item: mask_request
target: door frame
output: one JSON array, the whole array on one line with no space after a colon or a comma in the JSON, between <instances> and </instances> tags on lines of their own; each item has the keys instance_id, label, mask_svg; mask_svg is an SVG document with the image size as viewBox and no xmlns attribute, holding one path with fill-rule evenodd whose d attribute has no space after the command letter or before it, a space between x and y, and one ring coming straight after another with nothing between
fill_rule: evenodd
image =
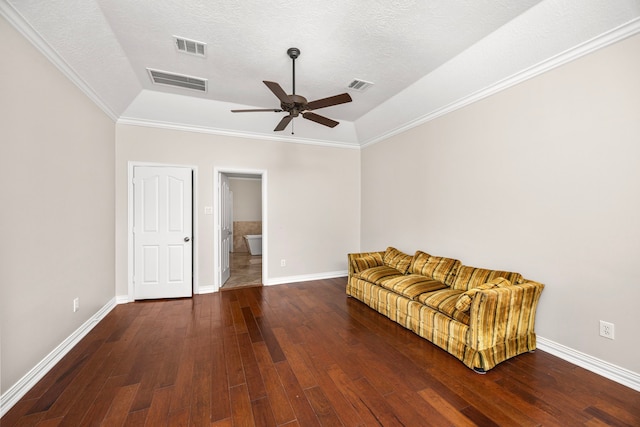
<instances>
[{"instance_id":1,"label":"door frame","mask_svg":"<svg viewBox=\"0 0 640 427\"><path fill-rule=\"evenodd\" d=\"M221 238L220 228L221 210L221 205L219 201L220 193L220 178L222 174L230 175L241 174L260 176L261 182L261 193L262 207L261 211L262 221L262 282L264 286L268 281L268 227L267 202L268 198L267 189L267 171L260 169L242 169L230 167L214 167L213 173L214 229L214 252L213 256L214 274L214 292L219 292L221 285L221 269L220 262Z\"/></svg>"},{"instance_id":2,"label":"door frame","mask_svg":"<svg viewBox=\"0 0 640 427\"><path fill-rule=\"evenodd\" d=\"M171 164L150 162L128 161L127 182L128 198L127 205L128 215L127 224L128 266L127 270L128 298L128 302L134 302L134 241L133 237L134 213L134 186L133 184L135 167L178 167L191 169L192 173L192 252L192 295L197 294L199 289L198 282L198 264L197 266L199 237L198 230L198 217L196 209L197 203L197 187L198 183L197 174L197 165Z\"/></svg>"}]
</instances>

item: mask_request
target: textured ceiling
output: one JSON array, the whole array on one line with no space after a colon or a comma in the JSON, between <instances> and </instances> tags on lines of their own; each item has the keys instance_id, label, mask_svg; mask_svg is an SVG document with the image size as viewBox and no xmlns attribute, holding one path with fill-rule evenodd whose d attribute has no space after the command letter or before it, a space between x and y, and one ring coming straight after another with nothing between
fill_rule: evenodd
<instances>
[{"instance_id":1,"label":"textured ceiling","mask_svg":"<svg viewBox=\"0 0 640 427\"><path fill-rule=\"evenodd\" d=\"M278 108L279 102L261 81L274 80L291 93L291 61L286 53L288 47L297 46L302 52L296 63L296 92L311 100L346 92L348 83L355 77L375 83L365 92L349 91L354 102L317 111L342 123L333 130L302 119L294 120L296 136L290 134L291 127L276 136L305 141L359 145L379 139L469 96L584 43L612 29L635 21L640 15L640 0L617 0L611 3L598 0L483 0L397 1L381 0L353 1L335 0L301 1L107 0L1 0L3 15L12 17L11 22L44 41L43 46L68 67L113 117L127 123L140 123L260 137L274 137L273 129L283 113L229 113L230 108ZM208 79L208 93L203 93L151 84L147 67ZM206 42L206 58L179 53L174 45L173 35Z\"/></svg>"}]
</instances>

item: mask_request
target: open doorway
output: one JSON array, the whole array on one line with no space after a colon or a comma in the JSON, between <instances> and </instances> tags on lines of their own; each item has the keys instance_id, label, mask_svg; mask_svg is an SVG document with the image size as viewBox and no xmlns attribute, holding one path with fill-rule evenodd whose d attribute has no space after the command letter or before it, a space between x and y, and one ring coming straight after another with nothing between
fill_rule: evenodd
<instances>
[{"instance_id":1,"label":"open doorway","mask_svg":"<svg viewBox=\"0 0 640 427\"><path fill-rule=\"evenodd\" d=\"M259 172L219 171L218 219L219 227L218 239L219 257L219 282L221 290L243 287L256 286L262 286L264 273L265 243L264 198L264 173Z\"/></svg>"}]
</instances>

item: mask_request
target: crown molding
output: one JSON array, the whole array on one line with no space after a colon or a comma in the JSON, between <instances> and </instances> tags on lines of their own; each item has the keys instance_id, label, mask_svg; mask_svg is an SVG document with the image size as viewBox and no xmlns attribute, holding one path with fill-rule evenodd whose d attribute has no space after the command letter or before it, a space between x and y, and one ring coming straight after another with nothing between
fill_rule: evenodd
<instances>
[{"instance_id":1,"label":"crown molding","mask_svg":"<svg viewBox=\"0 0 640 427\"><path fill-rule=\"evenodd\" d=\"M617 42L640 33L640 17L602 34L563 52L477 91L456 101L408 122L403 125L361 143L362 148L372 145L404 132L442 116L488 97L525 81Z\"/></svg>"},{"instance_id":2,"label":"crown molding","mask_svg":"<svg viewBox=\"0 0 640 427\"><path fill-rule=\"evenodd\" d=\"M260 133L237 131L177 123L156 121L126 117L119 117L75 71L11 5L4 0L0 0L0 14L21 34L29 41L111 119L118 124L132 125L244 138L295 143L336 148L361 149L385 140L495 94L607 46L632 36L640 32L640 17L592 39L490 85L458 100L411 120L404 124L366 140L352 143L294 137L277 137Z\"/></svg>"},{"instance_id":3,"label":"crown molding","mask_svg":"<svg viewBox=\"0 0 640 427\"><path fill-rule=\"evenodd\" d=\"M41 35L28 24L22 15L21 15L9 4L5 0L0 0L0 15L3 17L65 76L73 83L113 121L117 122L118 116L75 71L44 39Z\"/></svg>"},{"instance_id":4,"label":"crown molding","mask_svg":"<svg viewBox=\"0 0 640 427\"><path fill-rule=\"evenodd\" d=\"M360 149L360 145L341 142L301 138L297 137L286 137L272 136L258 133L234 131L223 129L162 121L158 121L128 117L121 117L117 120L117 124L165 129L187 132L191 132L227 136L271 141L302 144L345 149Z\"/></svg>"}]
</instances>

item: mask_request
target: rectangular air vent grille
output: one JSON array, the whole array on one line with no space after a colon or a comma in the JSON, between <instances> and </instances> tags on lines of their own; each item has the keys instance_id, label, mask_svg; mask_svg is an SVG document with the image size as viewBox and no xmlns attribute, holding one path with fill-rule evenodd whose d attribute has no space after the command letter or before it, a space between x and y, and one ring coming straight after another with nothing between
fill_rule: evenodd
<instances>
[{"instance_id":1,"label":"rectangular air vent grille","mask_svg":"<svg viewBox=\"0 0 640 427\"><path fill-rule=\"evenodd\" d=\"M165 85L189 89L195 90L203 92L207 92L207 79L172 73L147 68L153 83L156 84Z\"/></svg>"},{"instance_id":2,"label":"rectangular air vent grille","mask_svg":"<svg viewBox=\"0 0 640 427\"><path fill-rule=\"evenodd\" d=\"M175 41L177 49L181 52L195 55L200 56L205 56L205 43L180 37L174 36Z\"/></svg>"},{"instance_id":3,"label":"rectangular air vent grille","mask_svg":"<svg viewBox=\"0 0 640 427\"><path fill-rule=\"evenodd\" d=\"M373 83L359 79L354 79L349 83L347 87L352 90L363 92L364 91L373 85Z\"/></svg>"}]
</instances>

